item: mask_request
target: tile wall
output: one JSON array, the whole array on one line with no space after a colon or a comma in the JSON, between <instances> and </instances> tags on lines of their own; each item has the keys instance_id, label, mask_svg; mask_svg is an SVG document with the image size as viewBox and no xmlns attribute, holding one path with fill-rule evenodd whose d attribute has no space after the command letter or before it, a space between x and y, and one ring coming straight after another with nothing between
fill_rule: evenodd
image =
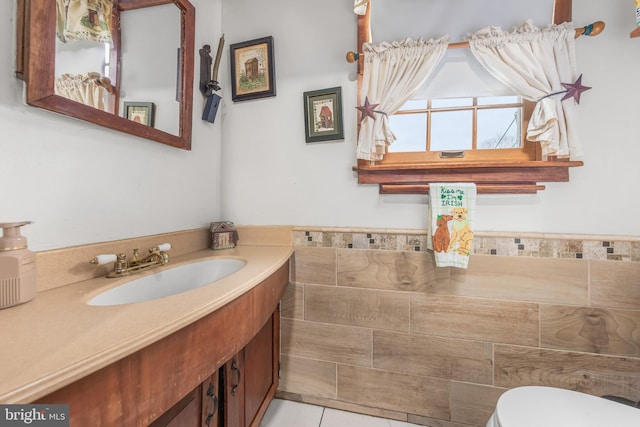
<instances>
[{"instance_id":1,"label":"tile wall","mask_svg":"<svg viewBox=\"0 0 640 427\"><path fill-rule=\"evenodd\" d=\"M598 395L614 395L640 401L640 239L580 236L477 234L468 270L435 267L433 254L426 249L426 231L363 230L296 228L293 232L295 249L289 286L282 303L282 365L280 397L431 426L452 427L485 425L500 394L509 388L524 385L550 385Z\"/></svg>"}]
</instances>

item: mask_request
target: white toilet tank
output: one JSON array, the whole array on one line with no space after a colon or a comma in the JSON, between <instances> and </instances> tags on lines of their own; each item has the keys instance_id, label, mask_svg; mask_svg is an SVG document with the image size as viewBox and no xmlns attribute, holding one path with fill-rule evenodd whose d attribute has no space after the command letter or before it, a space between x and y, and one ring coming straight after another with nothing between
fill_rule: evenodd
<instances>
[{"instance_id":1,"label":"white toilet tank","mask_svg":"<svg viewBox=\"0 0 640 427\"><path fill-rule=\"evenodd\" d=\"M640 409L602 398L579 392L550 387L536 386L524 386L505 391L499 399L494 413L488 422L486 427L640 427Z\"/></svg>"}]
</instances>

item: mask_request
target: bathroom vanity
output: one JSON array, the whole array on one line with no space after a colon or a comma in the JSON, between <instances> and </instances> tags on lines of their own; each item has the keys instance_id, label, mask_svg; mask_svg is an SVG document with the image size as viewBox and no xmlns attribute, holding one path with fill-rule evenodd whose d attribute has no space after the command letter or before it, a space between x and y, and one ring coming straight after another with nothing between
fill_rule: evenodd
<instances>
[{"instance_id":1,"label":"bathroom vanity","mask_svg":"<svg viewBox=\"0 0 640 427\"><path fill-rule=\"evenodd\" d=\"M212 426L257 426L278 385L279 321L279 302L288 281L288 262L254 288L228 304L186 327L90 375L40 399L37 403L68 403L70 407L71 425L83 426L92 425L151 425ZM225 424L217 423L222 415Z\"/></svg>"},{"instance_id":2,"label":"bathroom vanity","mask_svg":"<svg viewBox=\"0 0 640 427\"><path fill-rule=\"evenodd\" d=\"M247 265L239 271L212 284L177 295L139 303L105 307L88 306L87 301L97 294L121 282L101 277L43 292L30 303L0 312L0 323L13 322L18 330L8 341L7 363L0 367L0 402L6 403L70 404L70 426L100 425L105 426L258 426L278 386L279 346L279 302L288 283L290 246L241 246L231 250L219 251L203 250L171 260L178 265L213 257L230 257L245 260ZM8 338L7 331L0 329L0 338Z\"/></svg>"}]
</instances>

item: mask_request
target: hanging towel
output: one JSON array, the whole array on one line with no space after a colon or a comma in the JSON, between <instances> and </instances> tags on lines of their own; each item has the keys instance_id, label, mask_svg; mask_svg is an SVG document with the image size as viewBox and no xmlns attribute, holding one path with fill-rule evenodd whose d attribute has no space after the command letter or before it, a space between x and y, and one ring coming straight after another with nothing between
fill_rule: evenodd
<instances>
[{"instance_id":1,"label":"hanging towel","mask_svg":"<svg viewBox=\"0 0 640 427\"><path fill-rule=\"evenodd\" d=\"M467 268L470 255L472 251L473 237L473 220L475 215L476 187L475 183L434 183L429 185L429 231L428 248L434 251L436 266L441 267L452 266L462 268Z\"/></svg>"}]
</instances>

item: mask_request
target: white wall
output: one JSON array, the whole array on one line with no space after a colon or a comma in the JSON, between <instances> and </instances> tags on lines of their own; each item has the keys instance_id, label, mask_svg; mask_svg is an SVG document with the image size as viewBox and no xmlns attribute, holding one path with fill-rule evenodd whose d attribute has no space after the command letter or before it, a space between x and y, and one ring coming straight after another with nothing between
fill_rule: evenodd
<instances>
[{"instance_id":1,"label":"white wall","mask_svg":"<svg viewBox=\"0 0 640 427\"><path fill-rule=\"evenodd\" d=\"M23 100L23 83L15 77L15 30L16 0L0 2L0 69L0 222L31 220L35 222L22 230L33 250L42 250L203 227L220 217L220 159L221 123L210 124L200 121L203 101L194 80L194 110L192 151L188 152L143 139L133 137L26 105ZM220 0L191 0L196 7L196 80L199 61L197 51L203 44L215 42L220 35ZM175 69L175 61L167 65Z\"/></svg>"},{"instance_id":2,"label":"white wall","mask_svg":"<svg viewBox=\"0 0 640 427\"><path fill-rule=\"evenodd\" d=\"M351 9L352 0L326 0L322 2L294 2L286 0L191 0L196 7L196 80L199 63L197 49L208 43L215 50L220 33L225 32L226 44L220 75L223 87L223 104L214 125L201 122L202 99L194 88L193 150L188 152L130 136L27 106L23 103L22 82L15 78L15 0L0 2L0 86L0 222L24 220L36 221L24 230L32 249L41 250L208 226L211 220L228 219L240 224L342 226L396 228L426 228L426 196L379 196L375 186L358 185L351 167L355 164L356 86L353 66L344 60L345 52L356 47L356 18ZM640 228L634 214L640 209L637 130L636 103L640 89L635 77L640 66L640 40L627 37L635 25L633 5L627 0L574 0L574 20L579 26L600 19L608 24L602 36L577 42L579 69L584 75L583 83L594 88L583 95L580 110L580 128L585 150L584 167L571 169L571 183L549 183L546 190L535 196L480 196L476 228L480 230L526 231L640 235ZM270 35L275 37L277 97L238 103L230 102L228 44ZM346 140L308 145L304 143L303 91L342 86Z\"/></svg>"},{"instance_id":3,"label":"white wall","mask_svg":"<svg viewBox=\"0 0 640 427\"><path fill-rule=\"evenodd\" d=\"M358 185L351 167L355 164L356 88L353 65L344 60L345 53L356 48L356 17L351 11L352 0L327 0L320 2L294 2L287 0L223 0L223 30L229 44L269 35L274 37L277 86L277 97L235 103L231 103L229 83L224 88L226 93L222 108L223 126L223 217L241 224L270 224L402 228L426 228L427 196L380 196L376 186ZM634 219L640 207L640 144L636 135L638 131L636 106L640 88L636 75L640 67L640 39L628 38L635 25L634 6L630 0L574 0L573 17L577 27L602 19L607 26L603 34L594 38L577 40L578 71L584 74L583 83L594 88L583 94L579 108L579 127L585 153L583 167L570 169L570 183L551 183L537 195L480 195L475 229L487 231L525 231L591 234L640 235L640 222ZM305 145L302 92L342 85L345 120L345 141Z\"/></svg>"}]
</instances>

